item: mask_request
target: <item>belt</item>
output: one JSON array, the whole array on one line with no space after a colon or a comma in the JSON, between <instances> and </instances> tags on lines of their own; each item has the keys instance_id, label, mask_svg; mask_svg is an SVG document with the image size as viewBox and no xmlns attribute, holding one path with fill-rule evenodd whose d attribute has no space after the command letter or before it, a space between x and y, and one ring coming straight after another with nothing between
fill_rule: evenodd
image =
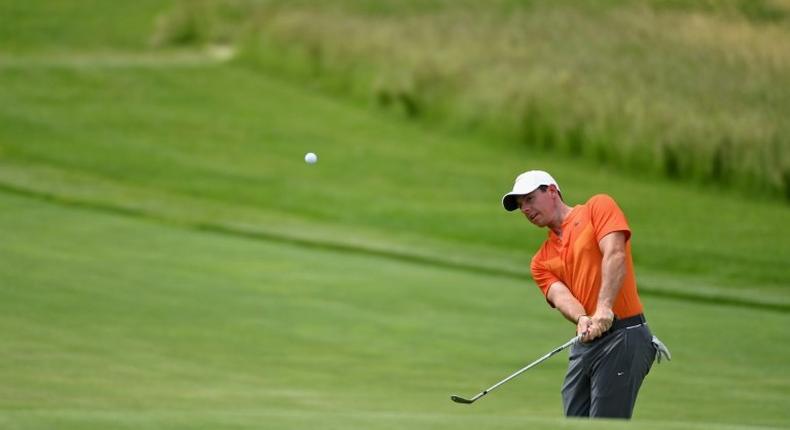
<instances>
[{"instance_id":1,"label":"belt","mask_svg":"<svg viewBox=\"0 0 790 430\"><path fill-rule=\"evenodd\" d=\"M613 331L638 325L647 323L643 313L642 315L641 313L624 319L615 319L609 331Z\"/></svg>"},{"instance_id":2,"label":"belt","mask_svg":"<svg viewBox=\"0 0 790 430\"><path fill-rule=\"evenodd\" d=\"M623 329L639 326L647 323L643 313L642 315L641 313L624 319L619 319L615 318L610 329L603 333L600 337L604 337L613 332Z\"/></svg>"}]
</instances>

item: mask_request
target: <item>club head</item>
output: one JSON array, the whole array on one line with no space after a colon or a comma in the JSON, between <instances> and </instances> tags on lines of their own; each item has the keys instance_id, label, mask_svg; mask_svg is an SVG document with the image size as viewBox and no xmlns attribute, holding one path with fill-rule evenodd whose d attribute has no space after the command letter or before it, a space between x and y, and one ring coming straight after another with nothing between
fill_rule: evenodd
<instances>
[{"instance_id":1,"label":"club head","mask_svg":"<svg viewBox=\"0 0 790 430\"><path fill-rule=\"evenodd\" d=\"M465 404L469 404L473 403L473 400L469 400L458 396L456 395L451 395L451 400L457 403Z\"/></svg>"}]
</instances>

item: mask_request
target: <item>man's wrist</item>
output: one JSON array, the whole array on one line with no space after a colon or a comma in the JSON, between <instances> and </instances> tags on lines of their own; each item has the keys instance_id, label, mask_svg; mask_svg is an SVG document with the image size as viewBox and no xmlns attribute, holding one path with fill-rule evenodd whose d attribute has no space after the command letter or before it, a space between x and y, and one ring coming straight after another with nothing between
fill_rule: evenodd
<instances>
[{"instance_id":1,"label":"man's wrist","mask_svg":"<svg viewBox=\"0 0 790 430\"><path fill-rule=\"evenodd\" d=\"M586 317L590 318L589 317L589 316L585 314L581 314L583 315L579 315L576 319L576 321L575 319L577 325L578 325L581 319L581 318Z\"/></svg>"},{"instance_id":2,"label":"man's wrist","mask_svg":"<svg viewBox=\"0 0 790 430\"><path fill-rule=\"evenodd\" d=\"M611 301L602 299L598 301L596 308L596 314L600 311L606 311L607 313L612 311L613 305Z\"/></svg>"}]
</instances>

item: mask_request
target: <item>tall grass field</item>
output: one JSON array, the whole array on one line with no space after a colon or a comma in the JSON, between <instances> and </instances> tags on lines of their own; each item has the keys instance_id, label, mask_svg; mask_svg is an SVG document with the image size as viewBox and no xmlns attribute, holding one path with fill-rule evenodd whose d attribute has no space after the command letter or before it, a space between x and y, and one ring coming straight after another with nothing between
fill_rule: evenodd
<instances>
[{"instance_id":1,"label":"tall grass field","mask_svg":"<svg viewBox=\"0 0 790 430\"><path fill-rule=\"evenodd\" d=\"M790 82L790 3L784 0L667 1L657 0L593 2L585 1L396 1L342 0L329 2L228 0L219 2L183 1L161 22L158 40L164 43L226 43L234 38L244 40L244 55L267 68L409 117L462 130L485 130L534 150L552 151L611 165L640 175L659 176L719 186L784 199L790 198L790 130L787 118Z\"/></svg>"},{"instance_id":2,"label":"tall grass field","mask_svg":"<svg viewBox=\"0 0 790 430\"><path fill-rule=\"evenodd\" d=\"M620 14L645 13L646 43L653 41L649 28L668 16L738 21L758 32L771 28L782 34L783 2L766 2L756 9L734 2L670 3L665 10L649 2L569 3L556 10L542 2L492 2L489 10L471 2L294 2L137 2L0 0L0 328L0 429L418 429L495 428L774 429L790 427L787 326L790 322L790 209L777 190L752 194L742 188L628 169L609 161L528 144L481 117L503 106L475 112L474 78L456 102L441 94L415 117L397 96L387 108L366 98L376 65L376 50L329 56L335 62L310 77L299 62L312 37L333 26L420 23L429 39L437 21L478 11L485 20L549 17L570 25L569 16L605 24ZM655 365L645 381L631 423L563 419L559 391L568 356L559 354L468 407L450 402L451 393L470 397L569 339L574 329L547 305L529 276L529 259L546 235L519 215L502 211L500 198L521 170L546 168L559 180L568 204L579 204L598 192L615 196L629 218L639 288L652 331L670 347L674 360ZM283 43L308 15L315 17L315 34L297 43ZM755 102L753 108L736 107L756 116L787 111L781 104ZM365 30L344 46L362 46L379 36ZM534 98L535 109L549 109L551 99L548 86L546 98ZM458 126L463 108L479 126ZM304 164L305 152L317 152L318 164ZM546 116L540 130L560 130ZM633 131L612 122L611 128L626 136Z\"/></svg>"}]
</instances>

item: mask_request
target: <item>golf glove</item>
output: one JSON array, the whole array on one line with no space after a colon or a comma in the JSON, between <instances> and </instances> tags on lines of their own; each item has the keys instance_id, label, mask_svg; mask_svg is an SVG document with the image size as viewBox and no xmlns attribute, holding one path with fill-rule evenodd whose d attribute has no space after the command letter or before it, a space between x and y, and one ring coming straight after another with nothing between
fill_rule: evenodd
<instances>
[{"instance_id":1,"label":"golf glove","mask_svg":"<svg viewBox=\"0 0 790 430\"><path fill-rule=\"evenodd\" d=\"M667 361L671 361L671 354L667 347L654 335L652 338L652 343L656 350L655 359L660 365L662 358L666 358Z\"/></svg>"}]
</instances>

